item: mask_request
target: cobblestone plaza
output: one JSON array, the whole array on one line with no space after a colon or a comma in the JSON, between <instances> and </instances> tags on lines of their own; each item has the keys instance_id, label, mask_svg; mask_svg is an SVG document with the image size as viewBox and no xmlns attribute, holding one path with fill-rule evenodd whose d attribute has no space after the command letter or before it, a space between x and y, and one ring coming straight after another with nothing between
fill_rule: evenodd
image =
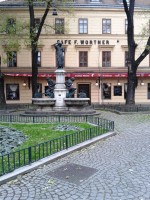
<instances>
[{"instance_id":1,"label":"cobblestone plaza","mask_svg":"<svg viewBox=\"0 0 150 200\"><path fill-rule=\"evenodd\" d=\"M74 152L67 156L54 162L39 168L23 176L18 176L18 178L5 184L0 186L0 200L150 200L150 152L150 114L132 114L120 115L108 112L102 112L100 117L115 121L115 129L116 135L94 144L79 151ZM80 176L75 169L83 170ZM68 175L66 172L68 169Z\"/></svg>"}]
</instances>

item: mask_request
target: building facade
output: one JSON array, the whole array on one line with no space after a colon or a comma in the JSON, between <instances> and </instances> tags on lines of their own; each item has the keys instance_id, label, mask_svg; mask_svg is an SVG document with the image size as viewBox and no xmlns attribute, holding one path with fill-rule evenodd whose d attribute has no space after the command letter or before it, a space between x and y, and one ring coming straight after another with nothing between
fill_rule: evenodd
<instances>
[{"instance_id":1,"label":"building facade","mask_svg":"<svg viewBox=\"0 0 150 200\"><path fill-rule=\"evenodd\" d=\"M56 59L56 54L54 44L59 41L62 42L65 52L65 65L64 67L66 79L70 77L75 77L74 86L77 88L76 97L79 92L84 91L90 99L90 103L96 104L119 103L125 103L127 87L127 73L128 69L127 62L128 53L127 38L127 21L121 0L84 0L73 3L73 9L72 13L68 15L58 10L58 15L52 16L52 12L50 11L45 23L53 28L44 28L43 27L38 46L38 59L37 63L38 71L38 91L44 93L47 87L46 77L49 77L55 81ZM32 62L31 57L31 50L30 45L26 45L23 43L19 50L13 49L7 53L4 43L1 43L0 51L1 65L1 72L4 74L6 103L31 103L32 93L31 85L32 79L32 70L31 66ZM141 34L144 26L149 22L150 15L147 14L150 9L150 4L149 0L145 1L140 0L136 0L135 15L135 40L138 45L137 52L137 57L140 55L146 44L149 35L144 36ZM135 98L135 103L150 103L150 56L147 56L140 65L137 71L137 75L138 81L136 89ZM5 12L10 15L9 24L14 24L14 19L29 21L29 15L28 8L23 2L10 0L0 3L0 10L5 8ZM37 25L43 16L44 7L37 5L35 14ZM2 41L4 36L2 33L0 36ZM20 39L24 40L25 36L23 35Z\"/></svg>"}]
</instances>

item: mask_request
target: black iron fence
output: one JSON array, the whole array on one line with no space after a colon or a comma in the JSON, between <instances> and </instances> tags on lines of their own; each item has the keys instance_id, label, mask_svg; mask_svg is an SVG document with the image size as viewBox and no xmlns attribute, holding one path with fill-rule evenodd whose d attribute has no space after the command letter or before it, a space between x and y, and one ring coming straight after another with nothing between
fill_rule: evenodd
<instances>
[{"instance_id":1,"label":"black iron fence","mask_svg":"<svg viewBox=\"0 0 150 200\"><path fill-rule=\"evenodd\" d=\"M42 117L36 117L35 119L32 117L25 117L23 121L21 121L22 117L14 115L9 116L5 115L6 116L0 116L0 121L4 122L4 119L6 120L5 122L16 122L20 122L24 123L26 120L26 122L41 123L46 122L50 122L50 119L55 119L54 122L59 122L59 120L63 120L60 122L66 122L66 120L68 120L72 122L77 122L77 120L79 120L78 122L88 122L97 125L89 129L87 129L70 134L45 142L26 148L0 156L0 176L13 171L16 169L30 164L41 159L53 154L69 148L73 146L100 135L114 130L114 122L109 120L103 119L98 117L88 116L83 117L79 116L67 116L69 117L63 116L55 116L47 117L46 121L45 120L45 116L43 120Z\"/></svg>"},{"instance_id":2,"label":"black iron fence","mask_svg":"<svg viewBox=\"0 0 150 200\"><path fill-rule=\"evenodd\" d=\"M96 109L100 109L104 110L115 111L119 113L124 112L122 113L137 112L150 112L150 105L144 104L127 105L123 104L111 104L107 103L109 104L97 104L93 105L93 108Z\"/></svg>"}]
</instances>

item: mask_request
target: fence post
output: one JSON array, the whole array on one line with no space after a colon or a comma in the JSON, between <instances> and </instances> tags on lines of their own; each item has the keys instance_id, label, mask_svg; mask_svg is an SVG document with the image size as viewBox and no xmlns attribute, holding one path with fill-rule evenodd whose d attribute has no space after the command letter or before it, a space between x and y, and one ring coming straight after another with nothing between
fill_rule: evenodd
<instances>
[{"instance_id":1,"label":"fence post","mask_svg":"<svg viewBox=\"0 0 150 200\"><path fill-rule=\"evenodd\" d=\"M30 165L32 161L31 148L30 146L28 149L28 153L29 163Z\"/></svg>"},{"instance_id":2,"label":"fence post","mask_svg":"<svg viewBox=\"0 0 150 200\"><path fill-rule=\"evenodd\" d=\"M91 129L93 128L90 128L90 139L92 139L92 134Z\"/></svg>"},{"instance_id":3,"label":"fence post","mask_svg":"<svg viewBox=\"0 0 150 200\"><path fill-rule=\"evenodd\" d=\"M68 149L68 135L65 136L66 140L66 149Z\"/></svg>"}]
</instances>

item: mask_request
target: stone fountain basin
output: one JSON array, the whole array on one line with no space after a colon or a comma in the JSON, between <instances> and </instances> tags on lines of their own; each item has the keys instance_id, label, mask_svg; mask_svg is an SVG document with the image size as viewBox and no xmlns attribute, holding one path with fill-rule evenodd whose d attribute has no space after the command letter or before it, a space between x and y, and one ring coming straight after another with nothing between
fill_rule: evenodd
<instances>
[{"instance_id":1,"label":"stone fountain basin","mask_svg":"<svg viewBox=\"0 0 150 200\"><path fill-rule=\"evenodd\" d=\"M42 105L40 106L44 105L43 106L47 105L51 105L51 106L55 104L56 100L55 98L32 98L32 103L35 105Z\"/></svg>"},{"instance_id":2,"label":"stone fountain basin","mask_svg":"<svg viewBox=\"0 0 150 200\"><path fill-rule=\"evenodd\" d=\"M91 99L89 98L64 98L64 100L67 106L82 106L87 105L89 100Z\"/></svg>"}]
</instances>

